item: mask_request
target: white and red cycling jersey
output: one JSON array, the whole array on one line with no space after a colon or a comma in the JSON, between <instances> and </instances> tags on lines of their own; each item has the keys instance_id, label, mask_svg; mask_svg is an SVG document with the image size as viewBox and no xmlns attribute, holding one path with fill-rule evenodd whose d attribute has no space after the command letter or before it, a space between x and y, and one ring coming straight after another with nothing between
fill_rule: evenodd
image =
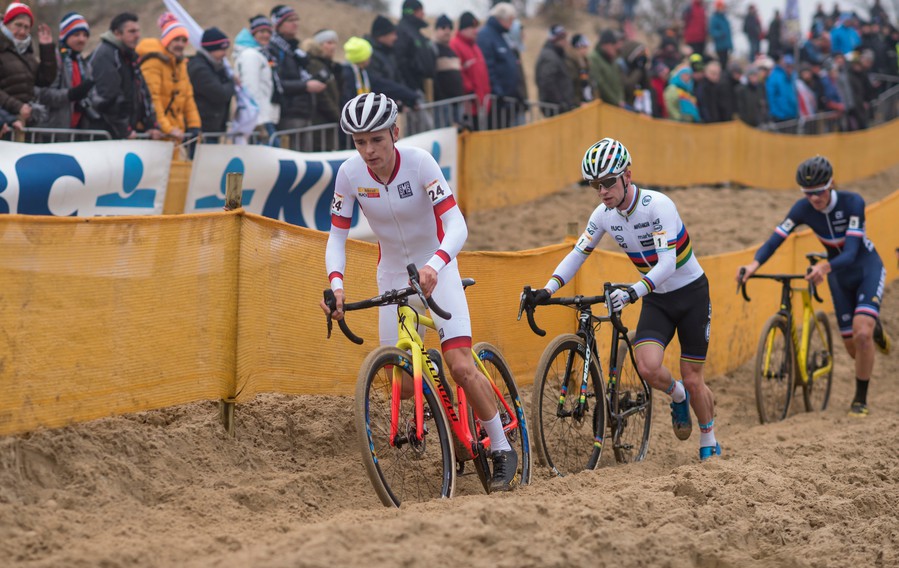
<instances>
[{"instance_id":1,"label":"white and red cycling jersey","mask_svg":"<svg viewBox=\"0 0 899 568\"><path fill-rule=\"evenodd\" d=\"M355 204L359 205L379 243L378 280L379 291L405 287L408 283L407 264L413 264L417 267L430 266L438 272L438 284L432 295L439 306L452 314L451 320L442 320L433 313L444 350L471 344L470 318L455 258L463 246L468 234L465 220L438 164L427 151L413 147L396 147L396 166L389 179L381 183L358 154L345 161L338 170L331 210L332 225L326 251L326 267L332 289L342 289L346 262L345 247ZM395 306L381 307L380 332L382 344L393 344L396 340Z\"/></svg>"}]
</instances>

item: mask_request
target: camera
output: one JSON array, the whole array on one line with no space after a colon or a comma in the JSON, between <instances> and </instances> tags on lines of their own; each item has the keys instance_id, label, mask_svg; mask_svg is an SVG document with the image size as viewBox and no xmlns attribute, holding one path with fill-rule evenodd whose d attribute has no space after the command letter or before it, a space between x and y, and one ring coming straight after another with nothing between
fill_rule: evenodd
<instances>
[{"instance_id":1,"label":"camera","mask_svg":"<svg viewBox=\"0 0 899 568\"><path fill-rule=\"evenodd\" d=\"M89 98L85 98L77 102L76 105L83 114L87 116L90 120L95 121L101 120L100 114L93 108L93 104Z\"/></svg>"}]
</instances>

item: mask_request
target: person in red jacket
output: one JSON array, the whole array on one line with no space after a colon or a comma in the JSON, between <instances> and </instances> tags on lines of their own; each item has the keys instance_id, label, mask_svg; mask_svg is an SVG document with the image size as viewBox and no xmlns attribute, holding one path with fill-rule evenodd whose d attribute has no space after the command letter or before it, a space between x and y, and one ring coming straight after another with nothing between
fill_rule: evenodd
<instances>
[{"instance_id":1,"label":"person in red jacket","mask_svg":"<svg viewBox=\"0 0 899 568\"><path fill-rule=\"evenodd\" d=\"M692 3L685 9L683 14L684 24L684 40L695 53L704 54L707 40L707 26L708 18L702 0L692 0Z\"/></svg>"},{"instance_id":2,"label":"person in red jacket","mask_svg":"<svg viewBox=\"0 0 899 568\"><path fill-rule=\"evenodd\" d=\"M476 131L484 125L478 125L478 106L485 105L485 116L490 107L486 106L489 102L486 98L491 92L489 74L485 60L476 40L480 23L472 13L464 12L459 19L458 29L450 41L450 47L460 58L463 83L464 94L476 94L478 103L472 105L469 111L470 123Z\"/></svg>"}]
</instances>

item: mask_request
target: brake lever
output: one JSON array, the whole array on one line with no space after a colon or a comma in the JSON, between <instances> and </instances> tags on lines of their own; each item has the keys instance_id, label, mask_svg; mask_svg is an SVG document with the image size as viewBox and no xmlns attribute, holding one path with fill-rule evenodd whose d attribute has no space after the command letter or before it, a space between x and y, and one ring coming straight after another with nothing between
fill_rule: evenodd
<instances>
[{"instance_id":1,"label":"brake lever","mask_svg":"<svg viewBox=\"0 0 899 568\"><path fill-rule=\"evenodd\" d=\"M329 309L329 313L326 314L327 334L327 339L330 339L332 332L333 324L331 315L336 309L336 297L333 291L329 288L324 290L323 293L324 300Z\"/></svg>"},{"instance_id":2,"label":"brake lever","mask_svg":"<svg viewBox=\"0 0 899 568\"><path fill-rule=\"evenodd\" d=\"M525 286L520 296L520 300L517 318L517 321L520 321L522 315L528 303L527 301L530 294L531 290L530 286Z\"/></svg>"}]
</instances>

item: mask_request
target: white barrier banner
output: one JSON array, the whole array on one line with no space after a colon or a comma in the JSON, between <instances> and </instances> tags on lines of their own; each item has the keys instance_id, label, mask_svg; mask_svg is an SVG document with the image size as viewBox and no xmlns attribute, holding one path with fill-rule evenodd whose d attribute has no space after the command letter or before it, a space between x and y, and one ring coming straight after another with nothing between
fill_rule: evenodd
<instances>
[{"instance_id":1,"label":"white barrier banner","mask_svg":"<svg viewBox=\"0 0 899 568\"><path fill-rule=\"evenodd\" d=\"M243 173L242 205L246 211L298 225L325 231L330 230L330 208L336 174L342 162L355 154L355 150L314 153L304 153L265 146L242 146L201 144L193 161L191 177L184 213L221 211L224 206L226 179L228 173ZM400 140L397 145L418 147L428 151L434 156L452 187L457 176L457 131L453 128L445 128L424 133ZM373 236L369 225L357 210L354 214L350 232L351 238L372 240Z\"/></svg>"},{"instance_id":2,"label":"white barrier banner","mask_svg":"<svg viewBox=\"0 0 899 568\"><path fill-rule=\"evenodd\" d=\"M26 144L0 141L0 213L83 217L125 215L142 215L161 214L168 182L173 149L171 142L133 140L135 141L104 141L44 144Z\"/></svg>"}]
</instances>

